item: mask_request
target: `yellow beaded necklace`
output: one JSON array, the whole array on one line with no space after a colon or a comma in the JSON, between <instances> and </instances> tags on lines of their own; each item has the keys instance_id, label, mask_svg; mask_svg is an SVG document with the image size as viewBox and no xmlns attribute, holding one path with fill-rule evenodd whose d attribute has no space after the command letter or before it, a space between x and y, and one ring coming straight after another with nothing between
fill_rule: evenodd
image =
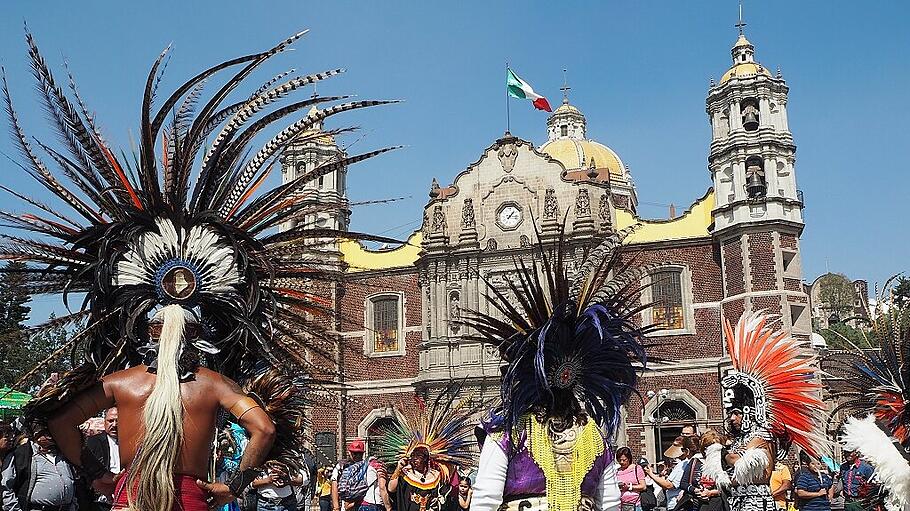
<instances>
[{"instance_id":1,"label":"yellow beaded necklace","mask_svg":"<svg viewBox=\"0 0 910 511\"><path fill-rule=\"evenodd\" d=\"M581 484L597 458L606 450L602 435L593 421L588 420L579 433L572 448L569 470L560 470L557 466L556 455L547 424L541 423L533 416L527 419L528 447L532 458L546 476L546 488L549 511L577 511L581 496Z\"/></svg>"}]
</instances>

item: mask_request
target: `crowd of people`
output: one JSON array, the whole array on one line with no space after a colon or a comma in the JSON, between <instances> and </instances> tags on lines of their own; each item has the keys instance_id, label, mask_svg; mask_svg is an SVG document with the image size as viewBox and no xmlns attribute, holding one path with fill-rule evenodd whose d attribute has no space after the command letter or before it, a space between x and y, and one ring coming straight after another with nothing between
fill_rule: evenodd
<instances>
[{"instance_id":1,"label":"crowd of people","mask_svg":"<svg viewBox=\"0 0 910 511\"><path fill-rule=\"evenodd\" d=\"M639 511L716 511L728 509L723 491L713 479L702 474L708 450L713 445L726 446L729 442L723 434L711 430L699 435L695 425L686 425L670 447L664 451L661 461L652 465L645 457L634 463L632 452L628 447L620 447L616 452L618 482L621 495L621 509ZM776 510L834 511L884 510L884 496L875 479L873 467L852 451L843 452L844 461L838 465L830 456L813 457L803 450L791 464L786 461L777 461L768 481Z\"/></svg>"}]
</instances>

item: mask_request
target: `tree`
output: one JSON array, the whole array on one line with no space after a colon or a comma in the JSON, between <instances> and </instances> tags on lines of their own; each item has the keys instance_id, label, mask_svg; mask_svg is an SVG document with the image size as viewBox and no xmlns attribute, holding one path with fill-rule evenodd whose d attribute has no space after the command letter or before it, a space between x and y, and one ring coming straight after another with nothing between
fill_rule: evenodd
<instances>
[{"instance_id":1,"label":"tree","mask_svg":"<svg viewBox=\"0 0 910 511\"><path fill-rule=\"evenodd\" d=\"M902 276L897 279L892 291L895 304L896 303L900 308L906 304L910 304L910 277Z\"/></svg>"},{"instance_id":2,"label":"tree","mask_svg":"<svg viewBox=\"0 0 910 511\"><path fill-rule=\"evenodd\" d=\"M0 354L0 386L9 386L15 382L26 368L31 356L27 341L27 336L25 324L28 320L30 308L27 304L30 299L27 286L27 275L21 271L25 268L25 263L12 261L7 263L0 273Z\"/></svg>"},{"instance_id":3,"label":"tree","mask_svg":"<svg viewBox=\"0 0 910 511\"><path fill-rule=\"evenodd\" d=\"M856 328L842 322L831 324L827 329L822 329L820 333L824 338L829 350L852 350L854 346L863 349L869 349L878 347L879 345L875 335L875 331L871 329L867 330Z\"/></svg>"},{"instance_id":4,"label":"tree","mask_svg":"<svg viewBox=\"0 0 910 511\"><path fill-rule=\"evenodd\" d=\"M838 316L842 319L852 316L853 309L855 304L856 292L854 285L846 276L842 274L829 273L822 277L819 283L819 300L824 304L823 308Z\"/></svg>"}]
</instances>

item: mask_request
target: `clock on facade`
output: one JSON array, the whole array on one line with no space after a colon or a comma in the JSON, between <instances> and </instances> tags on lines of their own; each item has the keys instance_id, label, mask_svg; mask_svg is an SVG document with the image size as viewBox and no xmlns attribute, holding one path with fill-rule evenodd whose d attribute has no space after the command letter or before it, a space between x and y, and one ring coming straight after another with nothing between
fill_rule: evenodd
<instances>
[{"instance_id":1,"label":"clock on facade","mask_svg":"<svg viewBox=\"0 0 910 511\"><path fill-rule=\"evenodd\" d=\"M511 204L506 204L500 207L497 217L497 222L502 229L514 229L522 222L522 211L517 205Z\"/></svg>"}]
</instances>

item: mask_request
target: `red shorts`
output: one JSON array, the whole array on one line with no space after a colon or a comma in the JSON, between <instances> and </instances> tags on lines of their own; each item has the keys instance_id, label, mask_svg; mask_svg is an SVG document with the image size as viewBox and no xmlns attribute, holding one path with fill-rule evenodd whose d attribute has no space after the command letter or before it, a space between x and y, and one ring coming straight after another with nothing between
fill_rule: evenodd
<instances>
[{"instance_id":1,"label":"red shorts","mask_svg":"<svg viewBox=\"0 0 910 511\"><path fill-rule=\"evenodd\" d=\"M208 511L208 506L206 502L206 493L196 485L197 476L188 475L175 475L174 480L176 495L176 500L173 511ZM127 492L125 486L128 476L124 475L118 482L114 495L115 499L112 509L115 510L127 509L129 505Z\"/></svg>"}]
</instances>

